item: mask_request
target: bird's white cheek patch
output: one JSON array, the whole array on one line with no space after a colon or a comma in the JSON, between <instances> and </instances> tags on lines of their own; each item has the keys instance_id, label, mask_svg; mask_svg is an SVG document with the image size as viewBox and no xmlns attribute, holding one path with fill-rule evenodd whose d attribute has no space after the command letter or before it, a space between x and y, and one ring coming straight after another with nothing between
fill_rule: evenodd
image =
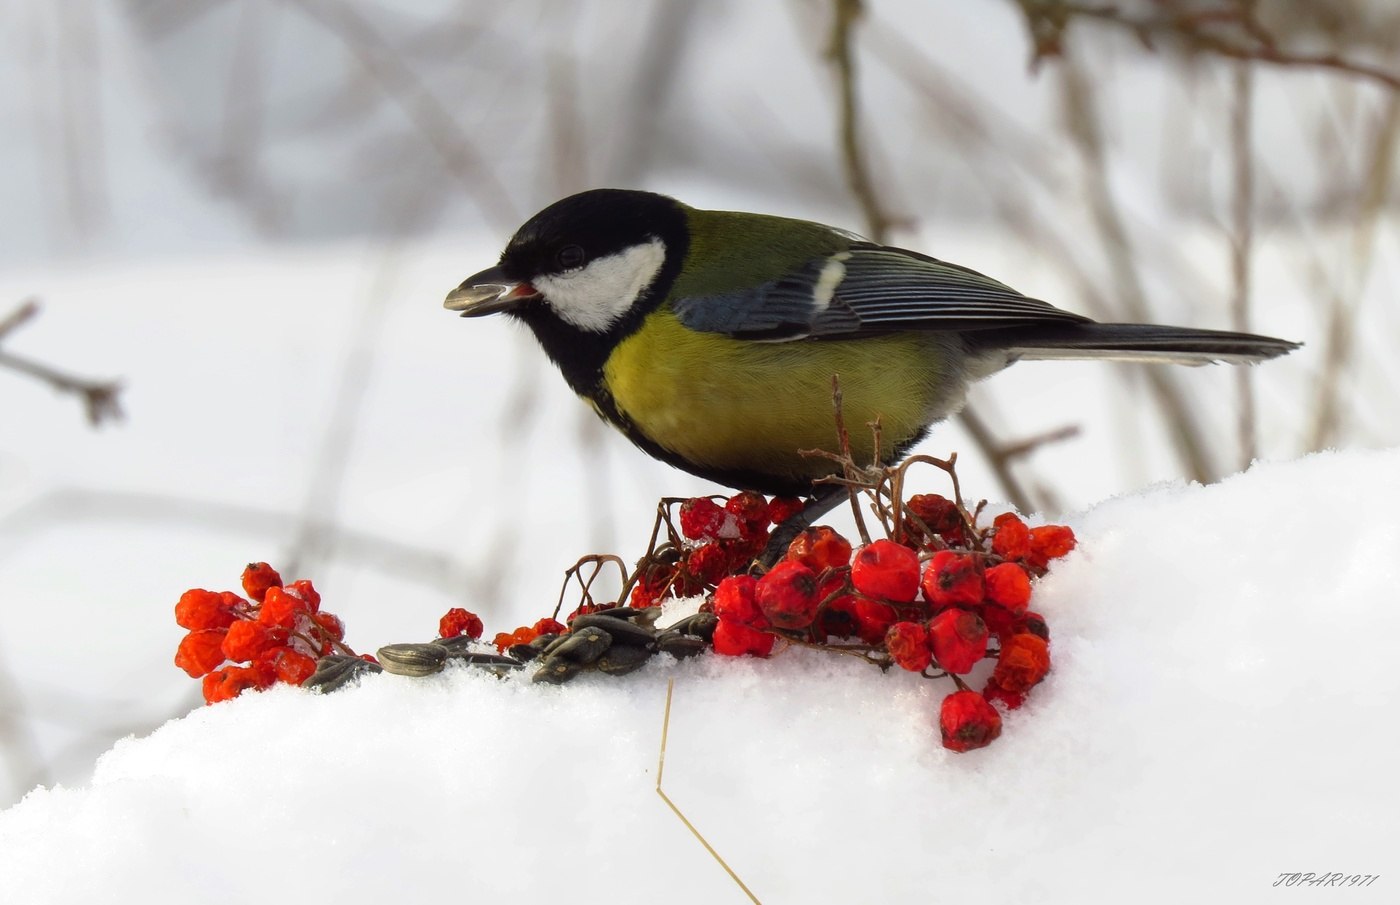
<instances>
[{"instance_id":1,"label":"bird's white cheek patch","mask_svg":"<svg viewBox=\"0 0 1400 905\"><path fill-rule=\"evenodd\" d=\"M580 329L601 333L606 331L629 310L638 298L654 281L665 260L667 246L657 238L607 257L597 259L582 268L568 273L536 278L532 282L561 319Z\"/></svg>"}]
</instances>

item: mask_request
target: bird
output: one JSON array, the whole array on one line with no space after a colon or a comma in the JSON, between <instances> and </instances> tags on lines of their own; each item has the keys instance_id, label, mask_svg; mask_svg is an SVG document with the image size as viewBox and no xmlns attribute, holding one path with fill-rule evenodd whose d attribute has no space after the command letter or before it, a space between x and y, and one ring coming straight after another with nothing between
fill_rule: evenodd
<instances>
[{"instance_id":1,"label":"bird","mask_svg":"<svg viewBox=\"0 0 1400 905\"><path fill-rule=\"evenodd\" d=\"M962 408L970 385L1022 359L1099 359L1187 364L1260 362L1293 351L1299 343L1247 333L1130 323L1102 323L1027 296L977 271L907 249L872 242L843 229L781 216L694 208L663 194L602 187L571 195L543 209L513 233L496 265L467 278L447 295L443 306L467 318L503 313L527 326L574 392L642 451L687 472L736 489L807 498L807 507L774 533L775 544L797 533L847 495L843 487L824 481L841 467L830 459L800 452L834 446L833 377L838 380L847 424L880 423L879 451L873 432L851 431L851 455L860 464L896 464L939 422Z\"/></svg>"}]
</instances>

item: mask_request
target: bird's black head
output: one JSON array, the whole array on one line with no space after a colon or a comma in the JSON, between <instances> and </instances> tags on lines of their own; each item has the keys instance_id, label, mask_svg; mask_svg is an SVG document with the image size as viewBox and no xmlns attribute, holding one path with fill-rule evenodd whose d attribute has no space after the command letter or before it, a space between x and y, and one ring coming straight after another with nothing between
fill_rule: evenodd
<instances>
[{"instance_id":1,"label":"bird's black head","mask_svg":"<svg viewBox=\"0 0 1400 905\"><path fill-rule=\"evenodd\" d=\"M577 391L589 393L610 350L659 304L678 274L689 243L685 208L670 197L641 191L597 189L567 197L542 210L518 229L502 254L498 266L471 277L449 295L444 305L469 317L505 311L525 322Z\"/></svg>"}]
</instances>

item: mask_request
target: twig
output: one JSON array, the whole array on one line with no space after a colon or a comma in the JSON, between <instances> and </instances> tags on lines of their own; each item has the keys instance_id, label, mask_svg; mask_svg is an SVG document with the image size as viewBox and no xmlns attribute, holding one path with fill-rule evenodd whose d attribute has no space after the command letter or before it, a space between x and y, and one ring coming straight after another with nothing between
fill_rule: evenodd
<instances>
[{"instance_id":1,"label":"twig","mask_svg":"<svg viewBox=\"0 0 1400 905\"><path fill-rule=\"evenodd\" d=\"M839 98L839 130L843 165L849 187L862 209L868 237L875 242L884 242L889 228L894 221L882 206L873 183L859 136L859 113L856 92L855 62L851 44L854 26L863 11L861 0L833 0L833 29L827 55L837 70Z\"/></svg>"},{"instance_id":2,"label":"twig","mask_svg":"<svg viewBox=\"0 0 1400 905\"><path fill-rule=\"evenodd\" d=\"M1336 291L1332 297L1322 349L1323 363L1313 407L1313 422L1310 428L1308 446L1315 451L1335 444L1341 425L1341 408L1339 401L1344 372L1350 366L1363 285L1371 269L1380 218L1395 181L1396 168L1393 161L1400 146L1400 93L1391 98L1373 144L1365 189L1359 203L1352 249L1353 293L1348 295Z\"/></svg>"},{"instance_id":3,"label":"twig","mask_svg":"<svg viewBox=\"0 0 1400 905\"><path fill-rule=\"evenodd\" d=\"M1233 224L1231 239L1231 254L1234 291L1231 307L1232 328L1239 332L1250 332L1250 271L1253 243L1254 174L1251 140L1254 89L1251 68L1243 62L1235 67L1233 84L1235 101L1231 118L1231 137L1234 187ZM1247 468L1258 456L1255 397L1251 368L1235 368L1235 376L1238 410L1238 428L1241 468Z\"/></svg>"},{"instance_id":4,"label":"twig","mask_svg":"<svg viewBox=\"0 0 1400 905\"><path fill-rule=\"evenodd\" d=\"M1114 26L1131 33L1150 51L1158 38L1182 41L1188 51L1239 61L1262 63L1284 67L1325 69L1370 80L1394 91L1400 91L1400 72L1349 59L1335 53L1305 53L1284 50L1257 18L1256 0L1234 0L1233 9L1174 9L1175 2L1158 3L1168 11L1158 16L1140 17L1127 14L1115 4L1094 4L1047 0L1016 0L1026 17L1033 44L1031 65L1033 69L1046 58L1063 56L1064 36L1074 19L1089 19ZM1222 27L1237 30L1233 37L1222 33Z\"/></svg>"},{"instance_id":5,"label":"twig","mask_svg":"<svg viewBox=\"0 0 1400 905\"><path fill-rule=\"evenodd\" d=\"M618 567L622 575L624 585L628 584L628 569L620 557L612 554L591 554L583 557L566 571L557 602L551 617L557 620L560 611L571 580L577 580L580 586L582 603L586 605L594 603L591 596L591 586L601 573L604 564L611 563ZM585 581L580 575L585 564L593 564L594 570Z\"/></svg>"},{"instance_id":6,"label":"twig","mask_svg":"<svg viewBox=\"0 0 1400 905\"><path fill-rule=\"evenodd\" d=\"M393 51L378 31L349 4L324 0L284 0L292 7L300 10L342 41L346 47L383 89L387 97L402 109L441 159L449 172L460 180L470 196L487 216L502 223L515 224L520 218L506 189L475 145L458 125L456 119L428 89L401 56Z\"/></svg>"},{"instance_id":7,"label":"twig","mask_svg":"<svg viewBox=\"0 0 1400 905\"><path fill-rule=\"evenodd\" d=\"M856 525L863 543L867 545L872 542L861 511L855 480L859 480L859 473L851 453L849 434L844 424L843 405L843 398L838 375L832 375L832 397L837 435L844 475L847 481L847 489Z\"/></svg>"},{"instance_id":8,"label":"twig","mask_svg":"<svg viewBox=\"0 0 1400 905\"><path fill-rule=\"evenodd\" d=\"M1146 292L1135 263L1135 256L1118 202L1109 184L1106 152L1092 92L1079 66L1070 58L1060 69L1068 132L1083 156L1090 211L1112 273L1115 293L1129 318L1141 322L1150 322ZM1201 483L1210 483L1216 478L1216 471L1206 450L1200 420L1175 381L1162 369L1147 369L1144 376L1170 429L1169 433L1188 478Z\"/></svg>"},{"instance_id":9,"label":"twig","mask_svg":"<svg viewBox=\"0 0 1400 905\"><path fill-rule=\"evenodd\" d=\"M108 421L120 420L122 412L118 396L121 389L120 381L113 380L103 381L80 378L31 359L0 350L0 367L30 376L48 384L56 390L77 395L82 399L88 423L98 428ZM36 316L39 310L38 303L31 299L24 302L14 311L0 320L0 342L14 330Z\"/></svg>"},{"instance_id":10,"label":"twig","mask_svg":"<svg viewBox=\"0 0 1400 905\"><path fill-rule=\"evenodd\" d=\"M1032 512L1035 508L1029 494L1016 477L1011 466L1013 457L1006 455L1004 449L987 424L970 408L966 408L958 414L958 420L976 444L1007 497L1007 501L1021 512Z\"/></svg>"},{"instance_id":11,"label":"twig","mask_svg":"<svg viewBox=\"0 0 1400 905\"><path fill-rule=\"evenodd\" d=\"M684 814L680 809L664 791L662 786L663 782L664 766L669 730L669 726L675 679L671 678L668 682L656 782L656 792L721 867L755 905L759 905L759 900Z\"/></svg>"},{"instance_id":12,"label":"twig","mask_svg":"<svg viewBox=\"0 0 1400 905\"><path fill-rule=\"evenodd\" d=\"M28 299L20 304L18 308L0 320L0 341L3 341L8 334L33 318L39 313L39 303L33 299Z\"/></svg>"}]
</instances>

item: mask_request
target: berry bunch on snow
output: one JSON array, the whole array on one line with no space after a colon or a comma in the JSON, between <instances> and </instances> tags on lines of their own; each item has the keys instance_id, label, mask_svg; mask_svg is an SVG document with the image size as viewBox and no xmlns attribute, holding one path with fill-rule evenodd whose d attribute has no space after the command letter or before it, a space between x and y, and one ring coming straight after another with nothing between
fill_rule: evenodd
<instances>
[{"instance_id":1,"label":"berry bunch on snow","mask_svg":"<svg viewBox=\"0 0 1400 905\"><path fill-rule=\"evenodd\" d=\"M560 622L556 613L483 642L484 622L465 608L452 608L439 620L438 637L429 642L385 645L371 658L345 647L342 622L320 608L320 597L307 580L286 584L266 562L249 565L242 576L246 596L192 589L176 605L177 623L188 629L175 663L202 680L209 704L281 682L331 692L368 673L386 671L409 676L428 676L455 664L487 669L503 676L532 666L534 681L560 685L587 671L623 676L659 654L769 657L793 645L858 657L884 670L896 667L954 685L941 704L938 723L943 746L960 752L986 746L1002 732L1001 710L1017 709L1050 669L1049 633L1044 618L1029 609L1034 581L1076 545L1070 528L1052 525L1031 528L1014 513L999 514L987 528L978 526L982 505L969 512L958 495L953 462L920 457L954 477L955 499L931 493L899 498L905 468L867 470L861 489L886 536L856 545L829 526L807 527L784 548L772 549L772 530L801 511L802 501L750 494L662 501L647 554L630 570L615 556L587 556L566 574L582 588L582 601ZM623 591L616 601L595 601L589 589L601 570L611 563L623 574ZM703 597L699 611L659 627L663 602ZM859 533L868 536L864 518L858 518Z\"/></svg>"}]
</instances>

